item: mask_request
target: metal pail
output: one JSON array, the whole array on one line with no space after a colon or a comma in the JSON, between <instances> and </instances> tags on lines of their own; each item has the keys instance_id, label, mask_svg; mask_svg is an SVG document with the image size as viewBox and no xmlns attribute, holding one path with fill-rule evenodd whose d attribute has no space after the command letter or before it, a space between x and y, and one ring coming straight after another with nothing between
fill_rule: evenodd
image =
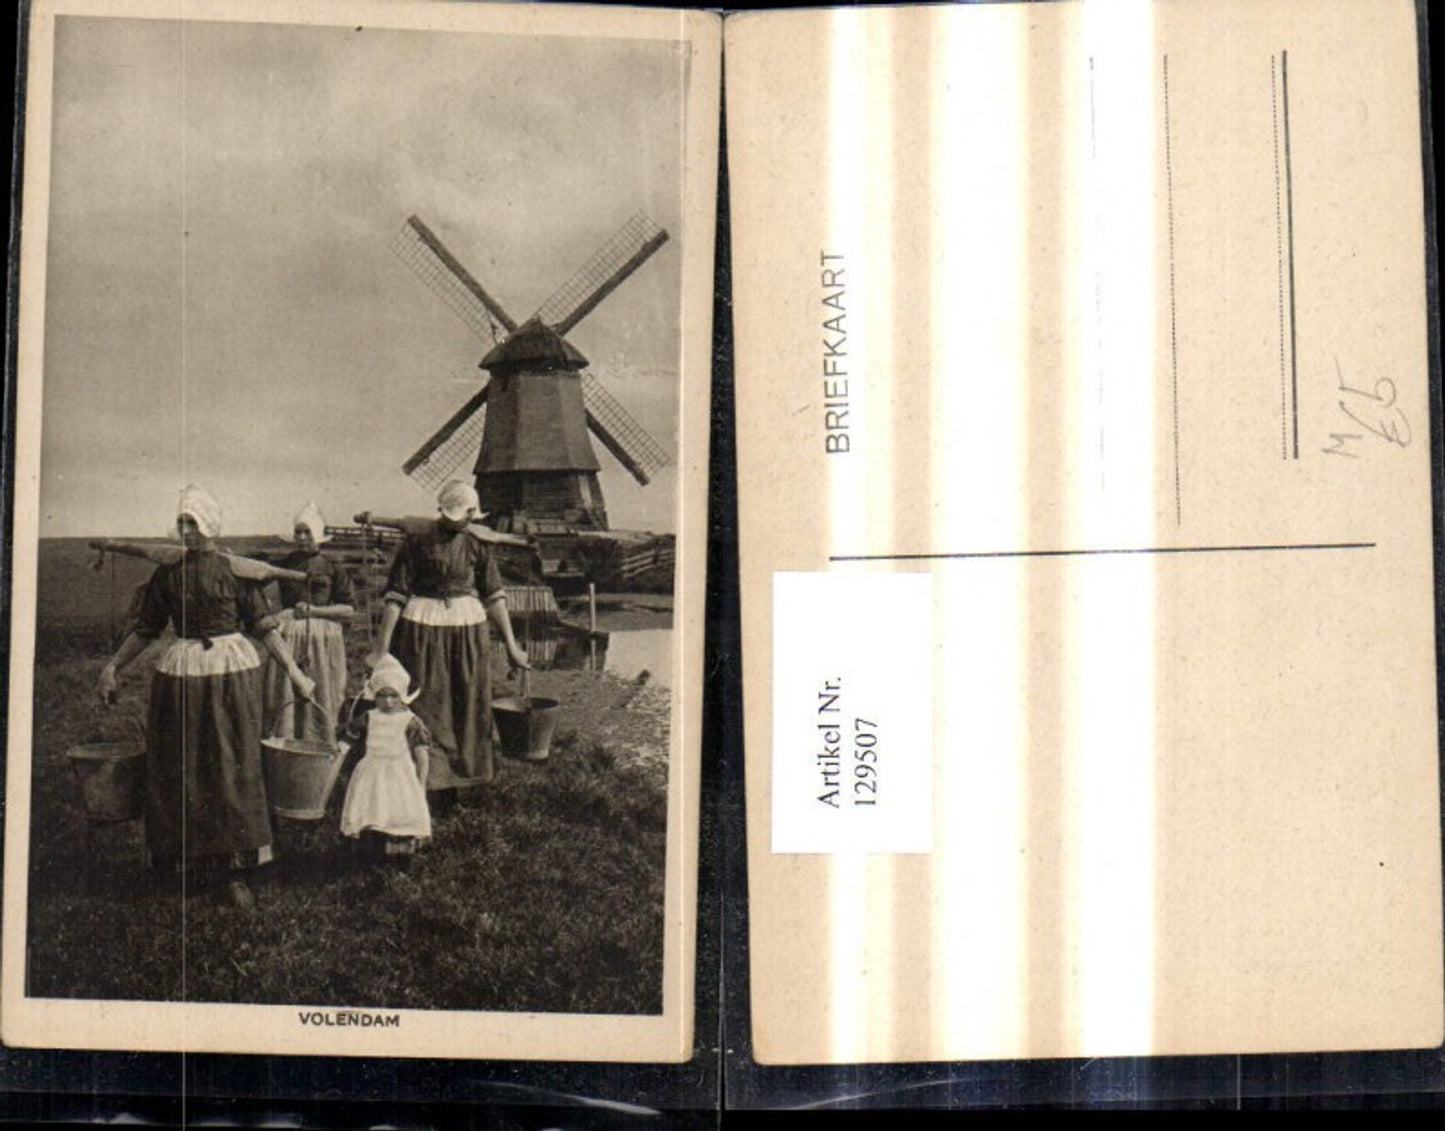
<instances>
[{"instance_id":1,"label":"metal pail","mask_svg":"<svg viewBox=\"0 0 1445 1131\"><path fill-rule=\"evenodd\" d=\"M531 761L547 760L560 706L558 699L530 696L526 697L505 697L494 699L492 705L503 754L510 757Z\"/></svg>"},{"instance_id":2,"label":"metal pail","mask_svg":"<svg viewBox=\"0 0 1445 1131\"><path fill-rule=\"evenodd\" d=\"M298 820L316 820L324 817L327 804L344 759L339 748L320 740L272 736L262 740L264 767L269 807L275 815ZM287 703L282 706L282 712L293 704ZM277 724L282 716L278 711Z\"/></svg>"}]
</instances>

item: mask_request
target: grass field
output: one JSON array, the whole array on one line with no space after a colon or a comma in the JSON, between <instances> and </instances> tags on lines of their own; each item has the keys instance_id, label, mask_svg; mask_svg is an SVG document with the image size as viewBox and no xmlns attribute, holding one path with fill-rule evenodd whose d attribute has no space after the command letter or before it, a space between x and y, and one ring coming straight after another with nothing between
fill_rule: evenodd
<instances>
[{"instance_id":1,"label":"grass field","mask_svg":"<svg viewBox=\"0 0 1445 1131\"><path fill-rule=\"evenodd\" d=\"M666 691L590 672L540 672L532 692L561 699L563 707L550 759L534 764L500 758L497 782L468 796L455 814L437 821L434 838L408 871L354 866L337 826L345 773L323 822L275 821L276 863L257 876L255 909L235 909L217 893L151 880L143 870L141 822L98 828L88 844L83 808L64 753L71 745L135 737L144 714L150 663L144 660L122 675L120 703L106 710L95 703L94 683L111 646L111 574L88 572L89 551L79 541L55 540L40 545L26 985L31 996L536 1012L655 1013L661 1010L668 701ZM147 564L123 559L116 565L116 601L150 573ZM359 631L349 650L365 650Z\"/></svg>"}]
</instances>

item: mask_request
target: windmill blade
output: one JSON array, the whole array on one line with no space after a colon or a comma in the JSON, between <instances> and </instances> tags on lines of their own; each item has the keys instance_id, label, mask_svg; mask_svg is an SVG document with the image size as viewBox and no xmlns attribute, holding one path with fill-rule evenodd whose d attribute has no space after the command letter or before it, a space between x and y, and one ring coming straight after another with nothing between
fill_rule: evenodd
<instances>
[{"instance_id":1,"label":"windmill blade","mask_svg":"<svg viewBox=\"0 0 1445 1131\"><path fill-rule=\"evenodd\" d=\"M446 421L403 465L403 472L430 490L437 490L447 481L470 473L470 468L463 469L468 460L474 458L480 444L485 420L486 402L490 387L488 383Z\"/></svg>"},{"instance_id":2,"label":"windmill blade","mask_svg":"<svg viewBox=\"0 0 1445 1131\"><path fill-rule=\"evenodd\" d=\"M569 279L539 308L536 317L563 336L624 281L668 240L668 233L639 211L616 233Z\"/></svg>"},{"instance_id":3,"label":"windmill blade","mask_svg":"<svg viewBox=\"0 0 1445 1131\"><path fill-rule=\"evenodd\" d=\"M600 441L640 484L646 486L650 481L650 477L669 462L666 452L626 411L621 405L588 371L581 374L584 407L588 424Z\"/></svg>"},{"instance_id":4,"label":"windmill blade","mask_svg":"<svg viewBox=\"0 0 1445 1131\"><path fill-rule=\"evenodd\" d=\"M393 239L392 250L428 287L484 341L496 342L497 336L495 323L499 323L510 334L518 325L500 305L461 264L421 220L413 214Z\"/></svg>"}]
</instances>

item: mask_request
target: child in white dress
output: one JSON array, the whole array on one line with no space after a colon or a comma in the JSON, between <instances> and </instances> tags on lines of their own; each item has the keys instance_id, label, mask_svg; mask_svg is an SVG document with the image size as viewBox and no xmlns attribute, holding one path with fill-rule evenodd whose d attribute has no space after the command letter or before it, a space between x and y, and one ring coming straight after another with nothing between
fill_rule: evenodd
<instances>
[{"instance_id":1,"label":"child in white dress","mask_svg":"<svg viewBox=\"0 0 1445 1131\"><path fill-rule=\"evenodd\" d=\"M362 694L375 699L375 708L354 721L346 734L365 750L350 779L342 810L341 833L357 840L362 859L370 861L389 859L405 865L421 842L431 836L431 823L425 792L430 736L423 722L406 707L417 696L408 694L410 677L399 661L387 654L372 672Z\"/></svg>"}]
</instances>

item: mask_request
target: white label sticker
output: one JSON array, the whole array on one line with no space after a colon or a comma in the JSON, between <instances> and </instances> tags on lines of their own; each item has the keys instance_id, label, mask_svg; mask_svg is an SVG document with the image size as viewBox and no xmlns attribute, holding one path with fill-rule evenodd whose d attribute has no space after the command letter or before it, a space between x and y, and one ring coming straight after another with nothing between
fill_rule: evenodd
<instances>
[{"instance_id":1,"label":"white label sticker","mask_svg":"<svg viewBox=\"0 0 1445 1131\"><path fill-rule=\"evenodd\" d=\"M928 853L932 847L933 665L932 575L925 573L812 573L774 573L773 600L773 699L772 850L776 853Z\"/></svg>"}]
</instances>

